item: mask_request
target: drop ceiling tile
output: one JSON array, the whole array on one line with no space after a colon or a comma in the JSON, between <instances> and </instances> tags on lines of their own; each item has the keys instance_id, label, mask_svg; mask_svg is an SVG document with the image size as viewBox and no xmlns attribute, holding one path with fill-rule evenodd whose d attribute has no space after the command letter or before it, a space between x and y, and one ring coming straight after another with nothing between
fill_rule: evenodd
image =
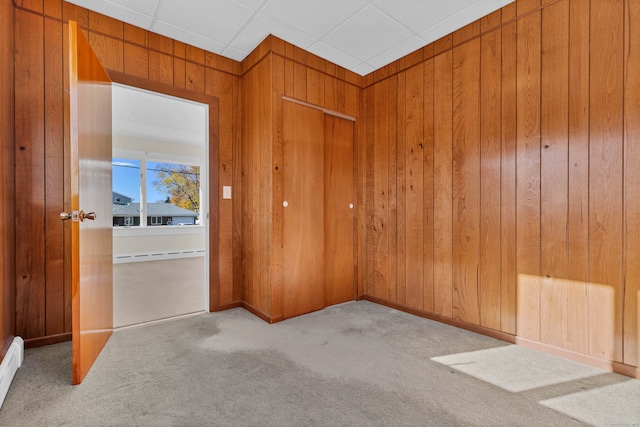
<instances>
[{"instance_id":1,"label":"drop ceiling tile","mask_svg":"<svg viewBox=\"0 0 640 427\"><path fill-rule=\"evenodd\" d=\"M122 5L107 1L83 0L72 0L68 2L91 10L100 13L145 29L149 29L153 20L153 14L147 15L137 10L125 7Z\"/></svg>"},{"instance_id":2,"label":"drop ceiling tile","mask_svg":"<svg viewBox=\"0 0 640 427\"><path fill-rule=\"evenodd\" d=\"M326 43L341 50L354 57L363 61L369 60L410 37L412 33L375 7L368 5L350 18L321 40Z\"/></svg>"},{"instance_id":3,"label":"drop ceiling tile","mask_svg":"<svg viewBox=\"0 0 640 427\"><path fill-rule=\"evenodd\" d=\"M376 69L380 68L398 59L423 47L426 45L425 41L419 37L414 36L394 46L390 49L375 57L367 61L367 63Z\"/></svg>"},{"instance_id":4,"label":"drop ceiling tile","mask_svg":"<svg viewBox=\"0 0 640 427\"><path fill-rule=\"evenodd\" d=\"M106 0L106 2L112 3L119 6L138 12L145 15L153 17L155 14L159 4L161 0Z\"/></svg>"},{"instance_id":5,"label":"drop ceiling tile","mask_svg":"<svg viewBox=\"0 0 640 427\"><path fill-rule=\"evenodd\" d=\"M220 54L224 56L232 59L236 61L242 61L249 53L237 49L231 46L227 46Z\"/></svg>"},{"instance_id":6,"label":"drop ceiling tile","mask_svg":"<svg viewBox=\"0 0 640 427\"><path fill-rule=\"evenodd\" d=\"M191 33L197 34L207 39L213 40L225 45L229 43L250 19L255 12L253 9L231 0L219 0L214 2L206 0L190 0L187 7L184 1L174 0L162 0L157 16L157 23L164 23L176 27L187 29Z\"/></svg>"},{"instance_id":7,"label":"drop ceiling tile","mask_svg":"<svg viewBox=\"0 0 640 427\"><path fill-rule=\"evenodd\" d=\"M401 1L393 0L373 0L373 4L402 24L412 31L417 33L426 29L436 24L443 19L452 14L467 7L479 0L405 0Z\"/></svg>"},{"instance_id":8,"label":"drop ceiling tile","mask_svg":"<svg viewBox=\"0 0 640 427\"><path fill-rule=\"evenodd\" d=\"M309 0L270 0L262 7L261 12L290 26L318 38L322 37L362 7L368 3L364 0L325 0L321 1Z\"/></svg>"},{"instance_id":9,"label":"drop ceiling tile","mask_svg":"<svg viewBox=\"0 0 640 427\"><path fill-rule=\"evenodd\" d=\"M515 0L477 0L467 7L445 17L430 27L419 33L420 37L424 39L427 43L434 41L476 20L489 14L514 1Z\"/></svg>"},{"instance_id":10,"label":"drop ceiling tile","mask_svg":"<svg viewBox=\"0 0 640 427\"><path fill-rule=\"evenodd\" d=\"M267 1L265 0L233 0L235 1L251 8L255 10L257 10Z\"/></svg>"},{"instance_id":11,"label":"drop ceiling tile","mask_svg":"<svg viewBox=\"0 0 640 427\"><path fill-rule=\"evenodd\" d=\"M305 49L313 43L314 39L306 34L261 13L257 13L229 45L235 48L247 52L251 51L263 40L270 34L272 34L297 46Z\"/></svg>"},{"instance_id":12,"label":"drop ceiling tile","mask_svg":"<svg viewBox=\"0 0 640 427\"><path fill-rule=\"evenodd\" d=\"M365 63L360 64L360 65L353 68L352 71L362 76L365 76L370 73L374 71L375 71L375 69L369 65Z\"/></svg>"},{"instance_id":13,"label":"drop ceiling tile","mask_svg":"<svg viewBox=\"0 0 640 427\"><path fill-rule=\"evenodd\" d=\"M311 46L308 50L314 54L330 61L347 69L360 65L361 61L321 41L319 41Z\"/></svg>"},{"instance_id":14,"label":"drop ceiling tile","mask_svg":"<svg viewBox=\"0 0 640 427\"><path fill-rule=\"evenodd\" d=\"M157 21L152 26L152 30L157 33L165 36L206 50L215 53L221 53L225 47L223 43L203 37L203 36L163 22Z\"/></svg>"}]
</instances>

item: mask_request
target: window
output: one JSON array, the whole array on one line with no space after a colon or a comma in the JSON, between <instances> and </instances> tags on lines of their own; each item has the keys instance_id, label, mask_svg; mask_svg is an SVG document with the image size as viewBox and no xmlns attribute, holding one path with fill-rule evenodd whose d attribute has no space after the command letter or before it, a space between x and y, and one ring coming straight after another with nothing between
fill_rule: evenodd
<instances>
[{"instance_id":1,"label":"window","mask_svg":"<svg viewBox=\"0 0 640 427\"><path fill-rule=\"evenodd\" d=\"M147 153L127 150L126 157L114 157L112 163L112 210L114 227L178 226L199 225L201 214L201 189L200 185L201 167L198 161L179 163L147 159Z\"/></svg>"}]
</instances>

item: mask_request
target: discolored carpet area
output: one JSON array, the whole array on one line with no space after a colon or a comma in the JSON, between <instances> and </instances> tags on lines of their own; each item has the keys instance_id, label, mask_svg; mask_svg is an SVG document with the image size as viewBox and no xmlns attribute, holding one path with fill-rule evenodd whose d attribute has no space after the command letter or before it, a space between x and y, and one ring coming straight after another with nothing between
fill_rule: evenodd
<instances>
[{"instance_id":1,"label":"discolored carpet area","mask_svg":"<svg viewBox=\"0 0 640 427\"><path fill-rule=\"evenodd\" d=\"M596 369L362 301L339 305L270 326L242 308L116 331L82 385L71 387L71 344L67 343L27 350L24 364L18 372L0 412L1 426L378 426L531 426L640 425L640 381Z\"/></svg>"}]
</instances>

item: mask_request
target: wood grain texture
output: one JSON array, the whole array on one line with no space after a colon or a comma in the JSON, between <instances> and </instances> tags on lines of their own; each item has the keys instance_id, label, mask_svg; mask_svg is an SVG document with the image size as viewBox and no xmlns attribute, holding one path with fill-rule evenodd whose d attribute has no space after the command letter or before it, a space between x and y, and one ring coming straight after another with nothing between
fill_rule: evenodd
<instances>
[{"instance_id":1,"label":"wood grain texture","mask_svg":"<svg viewBox=\"0 0 640 427\"><path fill-rule=\"evenodd\" d=\"M424 276L423 251L424 227L423 223L424 195L424 159L424 114L423 110L424 98L424 67L422 63L407 70L406 75L406 95L405 99L406 109L406 132L405 155L406 161L405 182L406 206L405 210L406 244L405 258L406 266L406 304L412 308L423 309L424 305Z\"/></svg>"},{"instance_id":2,"label":"wood grain texture","mask_svg":"<svg viewBox=\"0 0 640 427\"><path fill-rule=\"evenodd\" d=\"M388 297L390 301L397 301L397 281L398 273L397 261L398 229L397 224L398 220L397 207L397 162L398 158L397 145L397 127L398 123L397 118L398 102L392 101L399 99L397 79L389 79L389 104L388 125L389 143L388 156L389 171L388 175L389 183L389 219L388 223L389 237L389 256Z\"/></svg>"},{"instance_id":3,"label":"wood grain texture","mask_svg":"<svg viewBox=\"0 0 640 427\"><path fill-rule=\"evenodd\" d=\"M14 113L14 14L13 3L9 0L1 0L0 6L0 166L4 172L0 180L0 300L0 361L4 358L5 352L11 344L15 329L16 302L15 291L15 194L14 179L15 157L14 134L15 130Z\"/></svg>"},{"instance_id":4,"label":"wood grain texture","mask_svg":"<svg viewBox=\"0 0 640 427\"><path fill-rule=\"evenodd\" d=\"M623 175L623 1L604 0L591 2L591 32L598 35L590 40L590 118L589 233L589 274L589 354L609 360L622 361L622 266Z\"/></svg>"},{"instance_id":5,"label":"wood grain texture","mask_svg":"<svg viewBox=\"0 0 640 427\"><path fill-rule=\"evenodd\" d=\"M406 165L407 161L406 154L406 118L406 72L400 72L397 77L397 86L398 98L396 102L397 109L396 116L397 121L396 126L396 157L395 161L396 167L396 216L397 238L396 247L397 249L396 260L397 271L396 276L396 299L399 304L406 305L407 298L406 275L406 235L407 231L406 222Z\"/></svg>"},{"instance_id":6,"label":"wood grain texture","mask_svg":"<svg viewBox=\"0 0 640 427\"><path fill-rule=\"evenodd\" d=\"M145 79L149 78L149 58L150 52L145 48L129 43L124 43L124 73L132 75Z\"/></svg>"},{"instance_id":7,"label":"wood grain texture","mask_svg":"<svg viewBox=\"0 0 640 427\"><path fill-rule=\"evenodd\" d=\"M274 318L283 318L283 300L282 295L284 258L283 257L283 209L282 202L284 198L283 163L283 102L282 97L284 93L285 77L285 67L284 60L281 56L271 55L272 65L272 109L273 113L272 144L272 158L270 166L272 177L272 226L271 249L271 275L270 279L272 284L272 306L271 311Z\"/></svg>"},{"instance_id":8,"label":"wood grain texture","mask_svg":"<svg viewBox=\"0 0 640 427\"><path fill-rule=\"evenodd\" d=\"M570 47L569 52L569 145L569 191L568 198L569 220L568 226L569 264L569 279L572 281L568 291L567 336L567 345L570 350L588 354L588 294L589 266L589 112L589 42L590 6L588 2L571 1L569 5L570 9L569 38Z\"/></svg>"},{"instance_id":9,"label":"wood grain texture","mask_svg":"<svg viewBox=\"0 0 640 427\"><path fill-rule=\"evenodd\" d=\"M15 112L16 116L15 131L15 141L16 165L15 186L21 190L16 192L16 205L22 207L15 217L15 229L20 231L21 238L17 239L15 251L16 257L16 334L26 339L45 336L45 232L43 219L45 214L44 178L45 174L44 155L44 37L43 18L21 10L15 10L15 31L22 36L15 39Z\"/></svg>"},{"instance_id":10,"label":"wood grain texture","mask_svg":"<svg viewBox=\"0 0 640 427\"><path fill-rule=\"evenodd\" d=\"M283 212L283 258L288 261L283 265L283 318L287 318L324 308L325 287L324 278L325 267L324 258L324 227L317 226L324 223L324 197L317 197L324 193L324 161L318 161L324 159L324 114L319 110L286 101L283 108L283 193L288 205Z\"/></svg>"},{"instance_id":11,"label":"wood grain texture","mask_svg":"<svg viewBox=\"0 0 640 427\"><path fill-rule=\"evenodd\" d=\"M479 102L480 92L479 84L480 64L480 39L475 39L454 49L453 54L453 212L453 267L454 271L453 318L480 325L480 298L478 278L480 234L480 116Z\"/></svg>"},{"instance_id":12,"label":"wood grain texture","mask_svg":"<svg viewBox=\"0 0 640 427\"><path fill-rule=\"evenodd\" d=\"M500 331L501 322L501 257L496 255L501 253L501 154L501 113L501 76L502 34L500 28L482 36L481 40L480 101L480 203L480 236L479 275L480 325Z\"/></svg>"},{"instance_id":13,"label":"wood grain texture","mask_svg":"<svg viewBox=\"0 0 640 427\"><path fill-rule=\"evenodd\" d=\"M273 125L273 94L270 86L265 85L263 81L259 81L258 92L261 108L257 113L261 116L260 126L258 130L259 137L255 140L256 148L254 152L254 165L260 164L259 170L255 177L258 181L255 188L259 191L259 212L263 218L273 218L273 201L272 194L273 184L271 168L272 163ZM271 282L271 274L272 262L271 258L272 226L271 221L263 221L258 224L260 232L260 256L259 273L261 288L261 299L260 306L270 314L273 306L272 301L273 284ZM263 72L261 78L267 77L270 81L273 77L271 63L272 56L266 61L262 61Z\"/></svg>"},{"instance_id":14,"label":"wood grain texture","mask_svg":"<svg viewBox=\"0 0 640 427\"><path fill-rule=\"evenodd\" d=\"M365 119L367 126L365 137L365 174L366 228L366 249L365 270L363 294L372 295L375 293L375 268L374 255L375 247L374 242L376 230L374 220L374 191L375 185L374 178L375 174L374 169L374 148L373 144L374 126L374 102L375 94L374 87L371 86L364 90Z\"/></svg>"},{"instance_id":15,"label":"wood grain texture","mask_svg":"<svg viewBox=\"0 0 640 427\"><path fill-rule=\"evenodd\" d=\"M434 300L434 211L434 105L434 63L431 59L424 62L423 89L423 173L423 280L424 285L423 296L423 307L425 311L433 312Z\"/></svg>"},{"instance_id":16,"label":"wood grain texture","mask_svg":"<svg viewBox=\"0 0 640 427\"><path fill-rule=\"evenodd\" d=\"M174 64L172 56L153 51L149 51L149 79L155 81L166 84L171 85L173 84Z\"/></svg>"},{"instance_id":17,"label":"wood grain texture","mask_svg":"<svg viewBox=\"0 0 640 427\"><path fill-rule=\"evenodd\" d=\"M64 168L65 164L63 122L64 124L63 70L62 59L59 53L62 49L63 37L63 25L56 21L44 19L44 62L45 154L45 232L45 304L45 335L57 335L65 332L65 285L64 268L65 248L64 240L65 226L59 219L59 213L64 211Z\"/></svg>"},{"instance_id":18,"label":"wood grain texture","mask_svg":"<svg viewBox=\"0 0 640 427\"><path fill-rule=\"evenodd\" d=\"M389 82L386 80L374 86L373 107L374 124L373 153L373 205L373 247L374 269L373 295L380 298L388 298L388 278L389 272L388 259L389 237L388 224L389 182L388 178L389 146L388 121L389 95Z\"/></svg>"},{"instance_id":19,"label":"wood grain texture","mask_svg":"<svg viewBox=\"0 0 640 427\"><path fill-rule=\"evenodd\" d=\"M219 113L218 152L217 167L210 169L209 173L217 175L218 187L225 186L231 186L233 182L233 131L234 119L233 94L234 88L232 75L207 69L205 77L206 93L219 95ZM220 227L218 244L220 265L219 290L220 305L228 305L238 300L234 298L233 243L233 227ZM233 224L232 201L222 199L220 193L220 197L217 201L220 224ZM239 192L235 195L240 196Z\"/></svg>"},{"instance_id":20,"label":"wood grain texture","mask_svg":"<svg viewBox=\"0 0 640 427\"><path fill-rule=\"evenodd\" d=\"M537 12L517 20L517 75L518 81L517 104L517 168L516 172L517 222L517 290L518 294L517 317L517 335L534 340L539 340L540 334L540 107L541 13Z\"/></svg>"},{"instance_id":21,"label":"wood grain texture","mask_svg":"<svg viewBox=\"0 0 640 427\"><path fill-rule=\"evenodd\" d=\"M72 342L72 384L81 383L111 335L113 326L112 242L111 205L111 162L112 158L111 137L111 80L79 29L76 22L69 21L69 70L71 199L73 212L96 212L95 221L72 222Z\"/></svg>"},{"instance_id":22,"label":"wood grain texture","mask_svg":"<svg viewBox=\"0 0 640 427\"><path fill-rule=\"evenodd\" d=\"M353 122L325 114L324 119L324 260L324 305L327 306L348 301L355 299L353 259L354 234L353 230L354 226L353 155Z\"/></svg>"},{"instance_id":23,"label":"wood grain texture","mask_svg":"<svg viewBox=\"0 0 640 427\"><path fill-rule=\"evenodd\" d=\"M517 273L516 206L516 189L517 103L517 26L515 22L505 26L502 30L502 57L501 138L501 242L501 331L512 334L516 334L517 302Z\"/></svg>"},{"instance_id":24,"label":"wood grain texture","mask_svg":"<svg viewBox=\"0 0 640 427\"><path fill-rule=\"evenodd\" d=\"M434 312L445 317L453 317L453 210L452 200L453 188L453 118L453 56L450 49L442 54L434 58L434 121L437 125L434 130L434 278Z\"/></svg>"},{"instance_id":25,"label":"wood grain texture","mask_svg":"<svg viewBox=\"0 0 640 427\"><path fill-rule=\"evenodd\" d=\"M571 282L569 277L568 222L569 163L568 128L569 84L569 2L565 0L545 8L542 12L541 107L541 175L540 179L541 205L541 286L540 341L560 347L567 347L568 308L567 304L568 292Z\"/></svg>"},{"instance_id":26,"label":"wood grain texture","mask_svg":"<svg viewBox=\"0 0 640 427\"><path fill-rule=\"evenodd\" d=\"M625 74L624 119L625 190L624 201L625 225L624 269L625 273L624 328L624 364L635 366L640 366L640 240L632 237L640 235L640 199L636 191L640 186L640 174L637 167L640 161L640 148L637 143L640 133L640 54L638 41L640 41L640 5L636 2L627 2L625 17L625 62L624 66Z\"/></svg>"}]
</instances>

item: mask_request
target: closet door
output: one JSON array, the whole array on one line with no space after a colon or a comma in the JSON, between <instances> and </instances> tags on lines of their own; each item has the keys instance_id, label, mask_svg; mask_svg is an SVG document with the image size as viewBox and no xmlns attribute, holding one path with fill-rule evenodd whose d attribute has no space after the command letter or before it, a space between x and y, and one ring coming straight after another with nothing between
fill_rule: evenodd
<instances>
[{"instance_id":1,"label":"closet door","mask_svg":"<svg viewBox=\"0 0 640 427\"><path fill-rule=\"evenodd\" d=\"M325 233L325 302L326 306L354 300L356 296L356 289L354 285L354 215L355 209L353 191L353 122L330 115L325 115L324 137L325 141L324 179Z\"/></svg>"},{"instance_id":2,"label":"closet door","mask_svg":"<svg viewBox=\"0 0 640 427\"><path fill-rule=\"evenodd\" d=\"M288 318L324 308L324 135L324 115L322 111L290 102L284 100L283 121L283 283L282 293L284 318Z\"/></svg>"}]
</instances>

